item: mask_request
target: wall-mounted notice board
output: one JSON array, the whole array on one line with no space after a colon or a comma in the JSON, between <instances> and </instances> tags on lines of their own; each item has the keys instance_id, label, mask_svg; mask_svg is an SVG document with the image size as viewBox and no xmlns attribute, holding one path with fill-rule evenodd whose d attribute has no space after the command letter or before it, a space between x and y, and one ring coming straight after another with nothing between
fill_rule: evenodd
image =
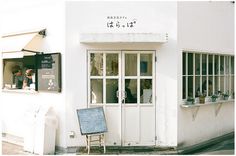
<instances>
[{"instance_id":1,"label":"wall-mounted notice board","mask_svg":"<svg viewBox=\"0 0 236 156\"><path fill-rule=\"evenodd\" d=\"M107 128L106 121L104 113L103 107L96 107L96 108L78 109L77 112L78 119L79 121L81 134L84 135L94 134L107 132Z\"/></svg>"}]
</instances>

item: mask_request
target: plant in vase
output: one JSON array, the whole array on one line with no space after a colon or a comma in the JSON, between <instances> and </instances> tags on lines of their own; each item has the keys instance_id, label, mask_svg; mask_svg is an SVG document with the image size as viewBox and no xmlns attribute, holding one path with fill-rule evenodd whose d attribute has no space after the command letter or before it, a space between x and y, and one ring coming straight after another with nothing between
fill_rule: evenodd
<instances>
[{"instance_id":1,"label":"plant in vase","mask_svg":"<svg viewBox=\"0 0 236 156\"><path fill-rule=\"evenodd\" d=\"M190 105L194 104L195 100L193 97L188 97L187 100L187 104Z\"/></svg>"},{"instance_id":2,"label":"plant in vase","mask_svg":"<svg viewBox=\"0 0 236 156\"><path fill-rule=\"evenodd\" d=\"M216 102L216 100L218 97L219 96L215 94L211 96L211 98L212 102Z\"/></svg>"},{"instance_id":3,"label":"plant in vase","mask_svg":"<svg viewBox=\"0 0 236 156\"><path fill-rule=\"evenodd\" d=\"M228 90L227 92L222 94L223 100L228 100L229 96Z\"/></svg>"},{"instance_id":4,"label":"plant in vase","mask_svg":"<svg viewBox=\"0 0 236 156\"><path fill-rule=\"evenodd\" d=\"M204 104L205 103L206 91L203 92L205 93L200 93L199 98L199 102L200 104Z\"/></svg>"}]
</instances>

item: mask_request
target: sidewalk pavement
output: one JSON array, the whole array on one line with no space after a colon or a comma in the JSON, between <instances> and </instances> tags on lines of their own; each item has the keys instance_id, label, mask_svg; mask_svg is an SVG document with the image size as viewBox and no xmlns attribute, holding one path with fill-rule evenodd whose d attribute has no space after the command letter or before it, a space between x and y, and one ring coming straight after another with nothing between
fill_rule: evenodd
<instances>
[{"instance_id":1,"label":"sidewalk pavement","mask_svg":"<svg viewBox=\"0 0 236 156\"><path fill-rule=\"evenodd\" d=\"M168 148L140 147L107 147L106 149L106 153L104 154L103 151L103 147L91 147L90 155L133 155L177 155L177 151L172 148ZM10 143L3 141L2 144L2 154L5 155L38 155L36 154L30 153L23 150L23 146ZM72 153L69 153L60 151L56 151L55 155L87 155L87 150L86 152L85 148L79 148L76 152Z\"/></svg>"},{"instance_id":2,"label":"sidewalk pavement","mask_svg":"<svg viewBox=\"0 0 236 156\"><path fill-rule=\"evenodd\" d=\"M221 154L227 154L234 153L234 146L233 148L230 146L234 145L234 132L233 132L226 135L216 138L207 141L190 147L178 148L179 149L169 148L165 148L153 147L149 146L142 147L134 146L136 147L127 146L129 147L107 146L106 151L105 155L182 155L195 154L210 153L214 152L219 154L219 152L221 152ZM33 155L32 153L26 152L23 149L23 144L19 145L12 143L7 142L5 139L2 143L2 154L5 155ZM83 147L79 147L75 152L63 151L56 150L55 155L87 155L87 151ZM103 151L103 147L92 146L90 151L90 155L104 155ZM214 151L220 150L218 149L222 150L222 151L217 152ZM232 150L227 153L229 151L224 151L225 150ZM211 150L206 150L206 149L210 149Z\"/></svg>"}]
</instances>

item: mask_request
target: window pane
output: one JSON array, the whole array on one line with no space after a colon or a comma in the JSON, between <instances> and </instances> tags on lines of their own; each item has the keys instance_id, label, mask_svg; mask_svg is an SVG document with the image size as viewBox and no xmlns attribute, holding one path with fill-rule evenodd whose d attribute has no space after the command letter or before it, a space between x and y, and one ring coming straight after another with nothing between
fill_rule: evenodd
<instances>
[{"instance_id":1,"label":"window pane","mask_svg":"<svg viewBox=\"0 0 236 156\"><path fill-rule=\"evenodd\" d=\"M118 103L118 99L116 93L118 90L118 79L107 79L106 82L106 103Z\"/></svg>"},{"instance_id":2,"label":"window pane","mask_svg":"<svg viewBox=\"0 0 236 156\"><path fill-rule=\"evenodd\" d=\"M211 76L209 76L208 85L208 96L214 95L213 94L213 77Z\"/></svg>"},{"instance_id":3,"label":"window pane","mask_svg":"<svg viewBox=\"0 0 236 156\"><path fill-rule=\"evenodd\" d=\"M193 53L188 53L188 75L193 75Z\"/></svg>"},{"instance_id":4,"label":"window pane","mask_svg":"<svg viewBox=\"0 0 236 156\"><path fill-rule=\"evenodd\" d=\"M209 55L208 58L208 74L211 75L213 74L213 55Z\"/></svg>"},{"instance_id":5,"label":"window pane","mask_svg":"<svg viewBox=\"0 0 236 156\"><path fill-rule=\"evenodd\" d=\"M140 103L152 103L152 79L141 79L140 82Z\"/></svg>"},{"instance_id":6,"label":"window pane","mask_svg":"<svg viewBox=\"0 0 236 156\"><path fill-rule=\"evenodd\" d=\"M186 75L186 55L185 51L182 55L182 67L183 75Z\"/></svg>"},{"instance_id":7,"label":"window pane","mask_svg":"<svg viewBox=\"0 0 236 156\"><path fill-rule=\"evenodd\" d=\"M137 76L137 54L125 54L125 76Z\"/></svg>"},{"instance_id":8,"label":"window pane","mask_svg":"<svg viewBox=\"0 0 236 156\"><path fill-rule=\"evenodd\" d=\"M36 73L35 75L36 67L36 63L35 56L25 56L22 58L7 59L3 60L3 87L7 89L18 89L35 90L36 88Z\"/></svg>"},{"instance_id":9,"label":"window pane","mask_svg":"<svg viewBox=\"0 0 236 156\"><path fill-rule=\"evenodd\" d=\"M225 77L225 91L229 91L228 92L230 91L229 88L230 77L227 75Z\"/></svg>"},{"instance_id":10,"label":"window pane","mask_svg":"<svg viewBox=\"0 0 236 156\"><path fill-rule=\"evenodd\" d=\"M219 90L220 92L219 85L219 77L217 76L215 76L215 83L214 81L215 85L215 89L214 93L217 94L218 92Z\"/></svg>"},{"instance_id":11,"label":"window pane","mask_svg":"<svg viewBox=\"0 0 236 156\"><path fill-rule=\"evenodd\" d=\"M228 56L225 56L225 73L226 75L229 74L229 61Z\"/></svg>"},{"instance_id":12,"label":"window pane","mask_svg":"<svg viewBox=\"0 0 236 156\"><path fill-rule=\"evenodd\" d=\"M152 54L140 54L140 75L143 76L152 76Z\"/></svg>"},{"instance_id":13,"label":"window pane","mask_svg":"<svg viewBox=\"0 0 236 156\"><path fill-rule=\"evenodd\" d=\"M118 67L119 69L118 64L118 54L106 54L106 75L109 76L117 76L118 74L118 70L119 72Z\"/></svg>"},{"instance_id":14,"label":"window pane","mask_svg":"<svg viewBox=\"0 0 236 156\"><path fill-rule=\"evenodd\" d=\"M207 65L206 67L207 59L207 55L206 54L202 54L202 75L206 75L207 71Z\"/></svg>"},{"instance_id":15,"label":"window pane","mask_svg":"<svg viewBox=\"0 0 236 156\"><path fill-rule=\"evenodd\" d=\"M185 99L186 97L186 76L183 76L182 83L182 98Z\"/></svg>"},{"instance_id":16,"label":"window pane","mask_svg":"<svg viewBox=\"0 0 236 156\"><path fill-rule=\"evenodd\" d=\"M224 76L220 76L220 90L223 94L224 92Z\"/></svg>"},{"instance_id":17,"label":"window pane","mask_svg":"<svg viewBox=\"0 0 236 156\"><path fill-rule=\"evenodd\" d=\"M220 75L224 75L224 56L220 56Z\"/></svg>"},{"instance_id":18,"label":"window pane","mask_svg":"<svg viewBox=\"0 0 236 156\"><path fill-rule=\"evenodd\" d=\"M195 54L195 75L200 75L200 54Z\"/></svg>"},{"instance_id":19,"label":"window pane","mask_svg":"<svg viewBox=\"0 0 236 156\"><path fill-rule=\"evenodd\" d=\"M200 93L200 76L196 76L195 79L195 97L199 97Z\"/></svg>"},{"instance_id":20,"label":"window pane","mask_svg":"<svg viewBox=\"0 0 236 156\"><path fill-rule=\"evenodd\" d=\"M90 75L93 76L102 76L103 74L103 54L93 53L91 53L90 56Z\"/></svg>"},{"instance_id":21,"label":"window pane","mask_svg":"<svg viewBox=\"0 0 236 156\"><path fill-rule=\"evenodd\" d=\"M216 54L215 56L215 63L214 61L215 65L214 69L215 67L215 75L218 75L219 71L219 58Z\"/></svg>"},{"instance_id":22,"label":"window pane","mask_svg":"<svg viewBox=\"0 0 236 156\"><path fill-rule=\"evenodd\" d=\"M231 76L231 93L234 93L234 76Z\"/></svg>"},{"instance_id":23,"label":"window pane","mask_svg":"<svg viewBox=\"0 0 236 156\"><path fill-rule=\"evenodd\" d=\"M23 60L21 59L12 59L10 60L4 60L3 62L4 66L3 71L3 84L4 88L9 89L13 88L14 89L22 89L23 85L23 79L24 75L23 66Z\"/></svg>"},{"instance_id":24,"label":"window pane","mask_svg":"<svg viewBox=\"0 0 236 156\"><path fill-rule=\"evenodd\" d=\"M92 79L91 82L91 93L90 97L91 101L89 102L94 103L103 103L103 80L101 79Z\"/></svg>"},{"instance_id":25,"label":"window pane","mask_svg":"<svg viewBox=\"0 0 236 156\"><path fill-rule=\"evenodd\" d=\"M234 74L234 56L231 56L231 74Z\"/></svg>"},{"instance_id":26,"label":"window pane","mask_svg":"<svg viewBox=\"0 0 236 156\"><path fill-rule=\"evenodd\" d=\"M202 76L202 92L200 93L204 94L202 93L207 93L207 77L206 76Z\"/></svg>"},{"instance_id":27,"label":"window pane","mask_svg":"<svg viewBox=\"0 0 236 156\"><path fill-rule=\"evenodd\" d=\"M193 76L189 76L188 79L188 97L193 97Z\"/></svg>"},{"instance_id":28,"label":"window pane","mask_svg":"<svg viewBox=\"0 0 236 156\"><path fill-rule=\"evenodd\" d=\"M125 79L125 88L126 94L125 103L137 103L137 80L135 79Z\"/></svg>"}]
</instances>

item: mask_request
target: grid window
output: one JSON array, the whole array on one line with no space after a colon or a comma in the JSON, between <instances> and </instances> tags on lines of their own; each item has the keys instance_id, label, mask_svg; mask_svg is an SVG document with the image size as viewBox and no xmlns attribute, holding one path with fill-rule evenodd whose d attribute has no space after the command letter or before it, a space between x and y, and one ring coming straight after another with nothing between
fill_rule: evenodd
<instances>
[{"instance_id":1,"label":"grid window","mask_svg":"<svg viewBox=\"0 0 236 156\"><path fill-rule=\"evenodd\" d=\"M195 98L200 96L198 95L205 93L209 97L219 92L224 93L229 93L232 99L234 92L234 56L224 55L211 54L203 53L190 52L184 51L182 57L182 67L183 71L182 78L182 98L185 99L188 97L192 97Z\"/></svg>"}]
</instances>

